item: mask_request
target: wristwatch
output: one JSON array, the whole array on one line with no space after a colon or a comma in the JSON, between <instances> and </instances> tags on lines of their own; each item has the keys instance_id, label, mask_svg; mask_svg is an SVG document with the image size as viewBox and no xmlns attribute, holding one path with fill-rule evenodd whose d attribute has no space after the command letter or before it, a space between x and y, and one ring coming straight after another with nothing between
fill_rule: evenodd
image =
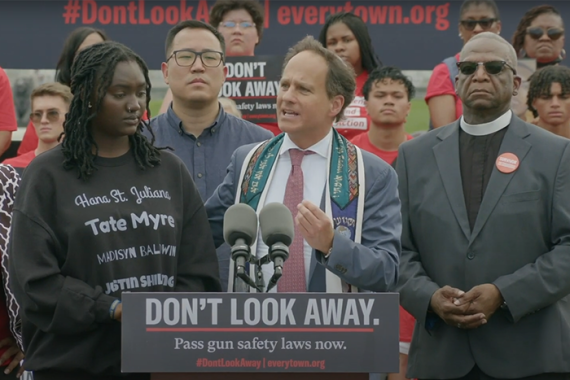
<instances>
[{"instance_id":1,"label":"wristwatch","mask_svg":"<svg viewBox=\"0 0 570 380\"><path fill-rule=\"evenodd\" d=\"M333 250L332 245L331 247L326 254L323 254L324 258L327 259L328 259L328 258L332 252L332 248Z\"/></svg>"}]
</instances>

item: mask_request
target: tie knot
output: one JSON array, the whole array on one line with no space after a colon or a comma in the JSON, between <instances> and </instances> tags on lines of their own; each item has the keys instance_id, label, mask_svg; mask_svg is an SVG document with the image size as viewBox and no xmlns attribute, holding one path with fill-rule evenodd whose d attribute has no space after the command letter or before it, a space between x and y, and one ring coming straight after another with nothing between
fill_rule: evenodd
<instances>
[{"instance_id":1,"label":"tie knot","mask_svg":"<svg viewBox=\"0 0 570 380\"><path fill-rule=\"evenodd\" d=\"M315 152L309 151L303 151L299 149L291 149L289 150L291 161L292 166L300 166L305 155L313 154Z\"/></svg>"}]
</instances>

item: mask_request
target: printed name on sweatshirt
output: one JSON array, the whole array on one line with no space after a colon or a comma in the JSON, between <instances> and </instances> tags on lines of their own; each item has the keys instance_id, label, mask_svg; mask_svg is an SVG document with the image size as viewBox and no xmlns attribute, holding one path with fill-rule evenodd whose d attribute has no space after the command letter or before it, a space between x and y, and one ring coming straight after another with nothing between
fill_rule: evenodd
<instances>
[{"instance_id":1,"label":"printed name on sweatshirt","mask_svg":"<svg viewBox=\"0 0 570 380\"><path fill-rule=\"evenodd\" d=\"M125 197L125 192L115 189L110 191L109 195L95 196L89 196L84 193L75 197L75 204L84 208L104 204L128 202L129 198ZM153 190L150 186L145 186L141 189L134 186L129 190L131 195L135 196L135 202L140 205L144 199L164 199L171 200L169 192L165 190Z\"/></svg>"},{"instance_id":2,"label":"printed name on sweatshirt","mask_svg":"<svg viewBox=\"0 0 570 380\"><path fill-rule=\"evenodd\" d=\"M106 283L105 293L110 294L122 290L127 290L141 288L145 288L157 286L161 286L173 288L175 285L175 280L174 276L170 276L160 273L145 275L138 277L129 277L115 280Z\"/></svg>"},{"instance_id":3,"label":"printed name on sweatshirt","mask_svg":"<svg viewBox=\"0 0 570 380\"><path fill-rule=\"evenodd\" d=\"M176 257L176 251L177 247L175 245L159 244L153 244L149 245L143 245L138 247L132 247L112 250L97 254L97 260L99 265L116 261L120 261L142 257L160 255L172 257Z\"/></svg>"},{"instance_id":4,"label":"printed name on sweatshirt","mask_svg":"<svg viewBox=\"0 0 570 380\"><path fill-rule=\"evenodd\" d=\"M130 218L124 219L123 218L117 219L110 216L108 220L101 220L97 218L85 222L85 226L89 226L95 236L102 232L104 234L112 232L127 231L129 228L129 222L133 229L137 229L141 226L150 227L157 231L161 226L175 228L175 221L172 216L164 214L150 214L144 211L139 215L132 213L130 214Z\"/></svg>"}]
</instances>

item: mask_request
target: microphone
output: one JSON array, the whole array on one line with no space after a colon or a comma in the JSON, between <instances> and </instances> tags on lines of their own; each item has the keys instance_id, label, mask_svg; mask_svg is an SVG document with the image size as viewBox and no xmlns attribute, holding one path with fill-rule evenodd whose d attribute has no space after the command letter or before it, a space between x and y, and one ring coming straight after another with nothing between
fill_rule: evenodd
<instances>
[{"instance_id":1,"label":"microphone","mask_svg":"<svg viewBox=\"0 0 570 380\"><path fill-rule=\"evenodd\" d=\"M259 215L260 226L262 238L264 242L268 247L270 259L274 262L274 273L267 287L267 292L273 288L277 283L283 272L283 266L289 255L289 247L293 240L294 236L294 227L292 214L287 207L280 203L268 203L262 210Z\"/></svg>"},{"instance_id":2,"label":"microphone","mask_svg":"<svg viewBox=\"0 0 570 380\"><path fill-rule=\"evenodd\" d=\"M237 276L250 286L257 289L258 291L262 291L249 276L245 267L247 261L250 261L251 256L250 247L255 242L257 235L258 224L256 211L247 204L240 203L233 205L227 209L224 217L223 230L224 240L231 248L231 252L232 258L235 262L236 266L236 272Z\"/></svg>"}]
</instances>

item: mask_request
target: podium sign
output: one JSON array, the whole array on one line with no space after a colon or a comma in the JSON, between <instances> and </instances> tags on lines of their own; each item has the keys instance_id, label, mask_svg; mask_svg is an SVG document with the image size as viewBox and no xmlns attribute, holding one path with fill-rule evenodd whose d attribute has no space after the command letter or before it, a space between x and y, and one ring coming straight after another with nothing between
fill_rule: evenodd
<instances>
[{"instance_id":1,"label":"podium sign","mask_svg":"<svg viewBox=\"0 0 570 380\"><path fill-rule=\"evenodd\" d=\"M122 325L122 372L172 373L205 372L369 372L399 372L398 294L356 293L352 294L292 293L274 294L258 293L124 293Z\"/></svg>"}]
</instances>

